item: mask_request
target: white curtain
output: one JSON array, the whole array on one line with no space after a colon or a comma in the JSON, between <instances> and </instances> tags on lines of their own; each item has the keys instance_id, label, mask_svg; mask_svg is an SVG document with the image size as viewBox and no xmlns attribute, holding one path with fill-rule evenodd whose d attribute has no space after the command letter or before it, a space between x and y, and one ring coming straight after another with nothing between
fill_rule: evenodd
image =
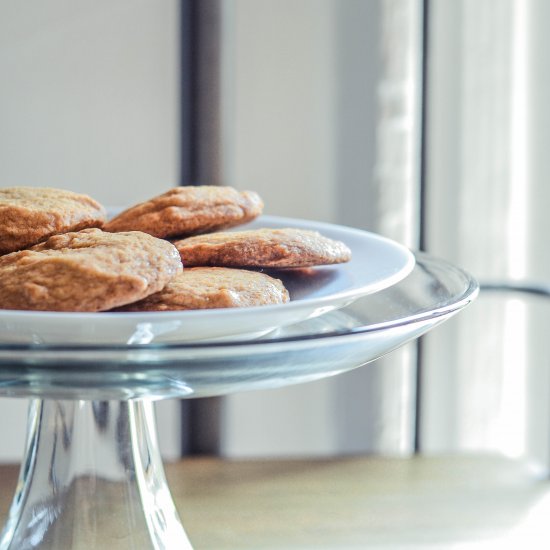
<instances>
[{"instance_id":1,"label":"white curtain","mask_svg":"<svg viewBox=\"0 0 550 550\"><path fill-rule=\"evenodd\" d=\"M224 148L226 181L234 185L258 189L264 198L268 213L338 222L382 233L416 249L418 245L419 217L419 173L422 4L421 0L233 0L223 3L225 12L224 55L231 70L224 72ZM416 357L414 345L364 368L330 379L295 387L228 396L222 402L221 454L234 457L251 456L326 455L369 452L408 453L413 452L416 399Z\"/></svg>"},{"instance_id":2,"label":"white curtain","mask_svg":"<svg viewBox=\"0 0 550 550\"><path fill-rule=\"evenodd\" d=\"M489 287L521 286L536 292L484 291L472 307L422 340L421 388L416 387L416 348L412 345L374 364L336 378L286 389L235 395L222 400L219 404L220 451L227 456L324 455L367 452L412 453L416 434L423 452L502 452L546 469L550 461L550 355L548 334L550 301L543 294L550 284L550 259L546 243L550 228L550 154L550 46L546 27L550 17L549 0L221 0L222 20L221 38L220 170L223 183L260 191L268 213L338 222L380 232L416 249L420 227L420 146L424 145L424 243L428 251L465 267ZM60 0L40 10L3 6L1 67L6 78L1 96L0 173L6 184L37 182L88 191L107 202L136 200L136 184L143 198L177 182L177 3L155 4L121 2L106 11L89 3L85 17ZM101 109L102 118L70 115L94 88L86 85L78 103L65 104L63 91L74 86L75 80L113 87L112 103ZM133 152L147 148L148 171L132 172L140 164L118 163L113 170L109 152L134 125L112 125L133 105L140 113L131 119L148 131L131 131ZM18 457L24 421L24 404L0 402L4 416L19 417L22 425L4 428L1 460ZM168 401L159 410L170 457L179 455L179 407ZM422 61L429 72L425 91L426 140L421 144ZM36 141L39 128L61 128L46 149ZM63 47L78 36L109 37L98 51L94 41L78 41L79 49ZM116 109L131 84L142 102ZM67 162L59 164L55 147L72 151ZM85 134L87 149L63 137ZM422 30L427 29L427 57L422 60ZM90 143L90 132L72 131L74 124L96 129ZM89 163L90 149L103 156L103 162ZM415 433L418 388L420 397L419 434ZM29 119L27 98L39 98ZM117 63L111 52L126 56ZM112 148L102 147L108 134ZM101 167L109 165L107 180ZM141 24L123 27L128 20Z\"/></svg>"},{"instance_id":3,"label":"white curtain","mask_svg":"<svg viewBox=\"0 0 550 550\"><path fill-rule=\"evenodd\" d=\"M547 101L550 84L548 37L545 24L550 14L550 4L544 0L462 0L458 2L430 2L427 110L427 247L430 252L449 259L470 270L486 287L475 305L432 336L427 335L422 372L421 445L424 452L475 451L502 452L510 456L527 459L538 467L547 467L549 447L548 435L550 410L548 404L550 357L548 339L550 301L540 293L508 291L504 287L542 288L550 282L550 261L546 241L550 226L547 210L550 203L548 139L550 110ZM503 287L503 291L489 291L488 287Z\"/></svg>"},{"instance_id":4,"label":"white curtain","mask_svg":"<svg viewBox=\"0 0 550 550\"><path fill-rule=\"evenodd\" d=\"M422 213L424 244L427 251L463 266L488 286L549 288L550 257L544 247L550 224L547 209L550 203L549 120L550 57L545 24L550 14L550 3L545 0L376 0L316 1L232 0L238 38L231 104L237 107L226 122L226 136L233 145L229 174L236 185L266 184L262 191L280 213L329 219L377 231L416 248L420 229L420 145L425 159ZM225 399L221 451L232 456L271 454L333 454L349 452L411 453L416 435L422 452L497 452L531 461L538 468L549 464L550 358L547 334L550 302L540 293L483 290L475 305L422 340L419 416L416 420L416 353L412 346L370 366L335 379L298 387ZM427 70L424 100L425 140L420 140L421 61ZM282 33L289 37L285 52L274 47ZM422 60L422 30L426 30L427 56ZM269 123L268 143L258 139ZM245 128L248 137L232 132L230 128Z\"/></svg>"}]
</instances>

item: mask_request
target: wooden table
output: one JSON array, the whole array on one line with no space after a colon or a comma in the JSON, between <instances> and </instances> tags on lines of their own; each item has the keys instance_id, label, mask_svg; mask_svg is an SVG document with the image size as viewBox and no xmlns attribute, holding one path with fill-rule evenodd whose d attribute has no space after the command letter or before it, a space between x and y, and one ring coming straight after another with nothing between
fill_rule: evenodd
<instances>
[{"instance_id":1,"label":"wooden table","mask_svg":"<svg viewBox=\"0 0 550 550\"><path fill-rule=\"evenodd\" d=\"M502 549L533 550L550 548L550 484L534 477L521 464L498 457L469 456L406 459L352 458L331 460L227 461L212 458L190 459L166 466L167 478L186 529L197 550L254 549L360 549L409 550L426 549L481 550ZM0 466L0 521L4 520L11 500L18 470L15 466Z\"/></svg>"}]
</instances>

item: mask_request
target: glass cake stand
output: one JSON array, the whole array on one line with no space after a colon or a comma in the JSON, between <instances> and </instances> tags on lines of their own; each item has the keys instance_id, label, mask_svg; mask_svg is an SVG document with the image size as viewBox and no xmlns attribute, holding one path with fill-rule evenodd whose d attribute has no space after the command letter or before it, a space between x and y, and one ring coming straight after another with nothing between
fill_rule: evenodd
<instances>
[{"instance_id":1,"label":"glass cake stand","mask_svg":"<svg viewBox=\"0 0 550 550\"><path fill-rule=\"evenodd\" d=\"M23 550L32 548L191 549L167 486L158 449L152 405L155 399L217 396L247 390L277 387L319 379L359 367L422 335L461 310L477 296L478 284L468 273L444 261L417 252L415 266L408 276L391 287L361 298L342 308L256 337L234 336L220 341L123 345L0 344L0 395L31 397L25 453L14 499L0 541L0 550Z\"/></svg>"}]
</instances>

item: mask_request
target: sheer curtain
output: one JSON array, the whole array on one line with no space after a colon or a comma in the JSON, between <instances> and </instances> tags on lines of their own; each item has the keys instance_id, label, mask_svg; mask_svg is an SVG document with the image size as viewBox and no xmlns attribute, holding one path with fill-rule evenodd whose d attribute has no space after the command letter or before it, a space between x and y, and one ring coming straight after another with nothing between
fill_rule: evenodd
<instances>
[{"instance_id":1,"label":"sheer curtain","mask_svg":"<svg viewBox=\"0 0 550 550\"><path fill-rule=\"evenodd\" d=\"M485 285L478 302L422 340L419 372L416 346L410 346L362 369L332 379L286 389L237 395L192 406L186 403L197 448L216 450L227 456L322 455L370 452L411 454L418 442L420 452L500 452L546 469L550 461L550 355L548 334L550 266L545 237L550 233L550 156L547 151L550 140L550 45L547 36L550 2L541 0L191 0L153 4L144 2L87 3L84 12L62 0L41 5L5 4L3 10L0 67L5 81L0 92L0 173L5 185L33 184L61 186L91 193L110 204L145 198L178 183L221 183L258 190L265 199L267 213L338 222L382 233L416 249L419 245L468 269ZM3 416L22 420L3 429L2 459L16 459L21 448L26 403L0 402ZM180 456L180 411L178 402L165 402L158 408L167 454L172 458ZM198 49L192 76L197 87L187 87L184 55ZM200 45L187 17L199 8L203 24ZM195 130L189 143L178 143L178 123ZM178 52L178 21L189 46ZM178 64L182 73L181 112L178 106ZM44 127L56 130L52 139L44 140ZM79 90L66 102L67 90Z\"/></svg>"},{"instance_id":2,"label":"sheer curtain","mask_svg":"<svg viewBox=\"0 0 550 550\"><path fill-rule=\"evenodd\" d=\"M474 273L486 288L472 308L433 336L426 337L422 375L421 448L425 451L479 451L502 452L512 457L527 459L536 466L546 468L548 461L548 403L550 356L547 334L550 302L544 296L550 280L550 261L545 240L550 228L546 209L550 203L548 141L548 40L544 23L550 14L550 5L543 0L462 0L458 2L430 2L427 113L426 245L429 251L457 262Z\"/></svg>"},{"instance_id":3,"label":"sheer curtain","mask_svg":"<svg viewBox=\"0 0 550 550\"><path fill-rule=\"evenodd\" d=\"M222 452L232 456L264 454L328 454L352 452L411 453L416 446L422 452L496 452L528 460L538 468L548 465L550 362L547 333L549 301L543 297L550 280L550 258L543 246L549 223L546 208L550 203L547 107L549 81L546 29L550 6L545 0L460 0L449 2L410 0L363 0L303 2L232 0L233 38L234 67L228 78L232 101L226 124L229 181L237 185L260 185L275 213L322 218L377 231L416 248L420 243L427 251L455 262L474 273L485 286L476 305L422 340L418 379L416 350L413 346L356 372L307 386L227 398L222 407ZM286 36L284 50L277 45L281 35Z\"/></svg>"},{"instance_id":4,"label":"sheer curtain","mask_svg":"<svg viewBox=\"0 0 550 550\"><path fill-rule=\"evenodd\" d=\"M380 232L414 248L418 247L420 186L419 171L422 27L422 2L415 0L234 0L223 2L224 18L223 40L226 69L222 97L225 181L238 187L258 189L265 198L267 213L332 221ZM327 455L368 452L413 453L416 403L416 350L413 346L365 368L327 380L289 388L224 397L220 411L221 433L220 452L227 456Z\"/></svg>"}]
</instances>

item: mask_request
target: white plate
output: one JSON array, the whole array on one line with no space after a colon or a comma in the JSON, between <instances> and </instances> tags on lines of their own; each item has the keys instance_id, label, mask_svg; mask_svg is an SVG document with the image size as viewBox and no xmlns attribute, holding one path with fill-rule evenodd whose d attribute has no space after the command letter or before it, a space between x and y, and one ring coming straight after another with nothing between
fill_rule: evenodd
<instances>
[{"instance_id":1,"label":"white plate","mask_svg":"<svg viewBox=\"0 0 550 550\"><path fill-rule=\"evenodd\" d=\"M281 326L305 320L344 306L364 295L376 292L397 283L410 273L415 263L413 254L404 246L375 234L332 224L278 217L263 216L250 224L235 229L258 227L295 227L316 230L328 237L346 242L352 252L352 259L349 263L305 270L289 270L269 273L282 279L290 290L291 302L280 305L240 308L161 312L123 313L91 313L37 312L0 310L0 341L16 343L82 344L145 344L153 342L184 342L240 336L255 337Z\"/></svg>"}]
</instances>

